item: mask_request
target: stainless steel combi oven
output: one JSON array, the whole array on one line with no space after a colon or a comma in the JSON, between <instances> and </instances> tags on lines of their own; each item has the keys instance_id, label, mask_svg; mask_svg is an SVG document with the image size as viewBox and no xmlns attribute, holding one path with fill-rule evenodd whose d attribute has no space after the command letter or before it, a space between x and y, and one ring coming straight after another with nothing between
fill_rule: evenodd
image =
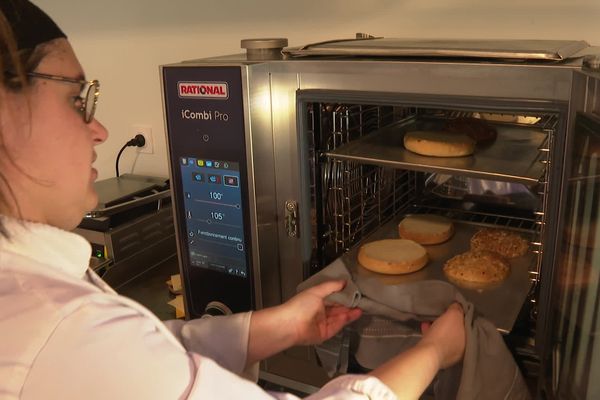
<instances>
[{"instance_id":1,"label":"stainless steel combi oven","mask_svg":"<svg viewBox=\"0 0 600 400\"><path fill-rule=\"evenodd\" d=\"M374 238L391 237L399 220L411 213L432 213L450 217L462 233L439 252L439 259L424 269L426 275L381 278L382 286L425 277L446 279L440 272L443 259L468 248L468 236L481 225L515 230L530 241L528 254L513 265L510 277L500 287L487 291L459 288L501 331L537 398L598 398L600 386L594 379L600 367L600 346L595 341L598 330L600 269L599 195L600 189L600 71L596 49L583 42L557 41L412 41L364 37L355 40L331 41L280 51L288 42L276 39L242 41L248 53L161 66L161 73L179 257L184 286L187 317L197 317L205 313L227 313L275 305L294 295L298 284L340 257L354 261L357 246ZM472 156L455 158L424 157L407 151L402 144L404 133L417 129L441 129L456 118L479 118L495 128L498 136L494 143L478 147ZM310 348L294 348L263 363L260 375L267 381L308 392L329 379ZM363 274L356 261L350 267Z\"/></svg>"}]
</instances>

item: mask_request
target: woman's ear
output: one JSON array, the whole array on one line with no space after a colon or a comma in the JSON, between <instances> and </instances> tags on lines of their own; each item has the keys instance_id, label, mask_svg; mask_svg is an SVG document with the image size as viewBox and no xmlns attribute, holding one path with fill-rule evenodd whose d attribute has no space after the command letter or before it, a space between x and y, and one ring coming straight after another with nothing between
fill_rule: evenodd
<instances>
[{"instance_id":1,"label":"woman's ear","mask_svg":"<svg viewBox=\"0 0 600 400\"><path fill-rule=\"evenodd\" d=\"M0 141L7 152L11 152L11 148L15 150L14 146L26 139L30 136L31 122L31 103L30 105L31 93L27 90L13 90L4 86L0 85Z\"/></svg>"}]
</instances>

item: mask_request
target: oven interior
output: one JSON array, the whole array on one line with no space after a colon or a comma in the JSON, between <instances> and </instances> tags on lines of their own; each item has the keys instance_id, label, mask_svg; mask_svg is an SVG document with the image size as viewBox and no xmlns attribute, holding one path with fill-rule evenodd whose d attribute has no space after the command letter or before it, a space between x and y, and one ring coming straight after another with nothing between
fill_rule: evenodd
<instances>
[{"instance_id":1,"label":"oven interior","mask_svg":"<svg viewBox=\"0 0 600 400\"><path fill-rule=\"evenodd\" d=\"M491 108L423 106L350 102L304 101L303 106L303 138L308 155L308 163L305 167L308 175L310 198L311 260L305 274L312 275L342 255L351 251L382 229L398 222L404 215L421 213L442 215L460 223L508 228L525 234L530 241L531 262L527 269L528 290L513 327L504 334L505 339L527 378L535 379L539 369L539 359L535 350L535 337L540 274L544 249L543 240L545 233L552 148L560 116L557 112L508 110L499 111ZM503 135L512 135L512 140L519 142L522 155L508 153L501 162L461 163L468 158L444 159L431 157L412 159L401 146L402 133L412 129L439 129L453 118L480 118L498 130L498 141L503 140ZM503 162L509 162L515 170L508 173Z\"/></svg>"}]
</instances>

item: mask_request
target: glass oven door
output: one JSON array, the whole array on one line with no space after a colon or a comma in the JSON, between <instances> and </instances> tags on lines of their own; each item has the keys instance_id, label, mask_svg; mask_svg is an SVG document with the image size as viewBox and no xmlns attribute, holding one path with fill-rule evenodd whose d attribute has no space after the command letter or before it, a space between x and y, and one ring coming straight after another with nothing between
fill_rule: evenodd
<instances>
[{"instance_id":1,"label":"glass oven door","mask_svg":"<svg viewBox=\"0 0 600 400\"><path fill-rule=\"evenodd\" d=\"M552 319L549 325L549 340L545 347L544 390L548 398L569 399L600 399L600 342L600 309L599 299L600 279L600 81L597 75L575 72L574 93L583 93L577 98L573 97L572 108L571 127L567 145L562 205L562 228L557 234L555 266L550 304Z\"/></svg>"}]
</instances>

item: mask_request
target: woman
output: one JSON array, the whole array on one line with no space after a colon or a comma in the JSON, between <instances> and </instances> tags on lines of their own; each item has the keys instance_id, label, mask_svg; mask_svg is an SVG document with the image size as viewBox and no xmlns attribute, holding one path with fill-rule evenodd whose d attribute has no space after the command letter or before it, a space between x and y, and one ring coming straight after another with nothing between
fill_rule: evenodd
<instances>
[{"instance_id":1,"label":"woman","mask_svg":"<svg viewBox=\"0 0 600 400\"><path fill-rule=\"evenodd\" d=\"M70 232L98 201L93 184L97 174L92 165L97 156L93 148L107 139L107 130L93 117L100 83L88 81L64 34L41 10L26 0L3 0L0 4L0 43L2 75L0 89L0 327L3 336L0 354L0 393L2 398L112 399L223 398L249 399L296 398L290 394L265 392L258 385L240 376L247 376L259 361L293 345L319 343L331 337L345 325L360 317L360 310L326 305L325 297L343 288L344 282L332 281L308 289L278 307L206 320L161 322L142 306L115 293L87 268L91 247L84 239ZM367 375L345 375L333 380L309 398L384 399L419 397L439 369L460 361L464 350L463 315L459 305L454 305L426 330L420 343Z\"/></svg>"}]
</instances>

